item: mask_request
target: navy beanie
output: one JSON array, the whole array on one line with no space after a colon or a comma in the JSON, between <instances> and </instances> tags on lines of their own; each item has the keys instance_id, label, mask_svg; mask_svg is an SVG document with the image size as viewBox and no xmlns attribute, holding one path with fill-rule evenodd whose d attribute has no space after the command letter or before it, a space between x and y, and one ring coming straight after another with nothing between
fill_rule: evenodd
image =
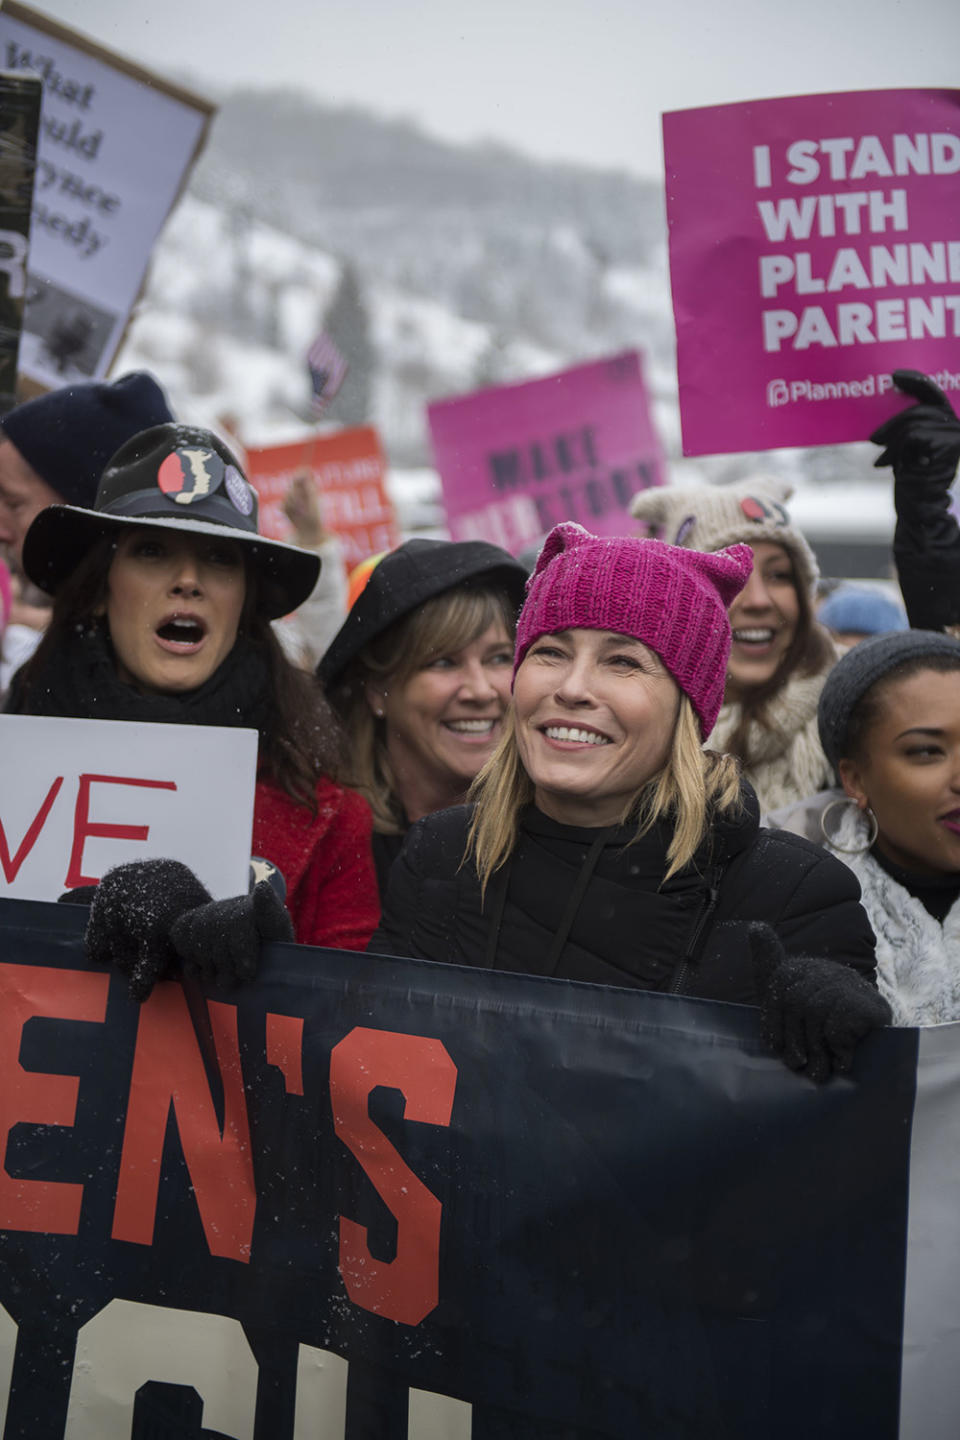
<instances>
[{"instance_id":1,"label":"navy beanie","mask_svg":"<svg viewBox=\"0 0 960 1440\"><path fill-rule=\"evenodd\" d=\"M143 371L130 373L111 383L91 382L68 385L21 404L8 413L0 423L1 430L35 472L69 504L90 509L94 504L100 477L112 455L137 433L174 420L162 391L151 375Z\"/></svg>"}]
</instances>

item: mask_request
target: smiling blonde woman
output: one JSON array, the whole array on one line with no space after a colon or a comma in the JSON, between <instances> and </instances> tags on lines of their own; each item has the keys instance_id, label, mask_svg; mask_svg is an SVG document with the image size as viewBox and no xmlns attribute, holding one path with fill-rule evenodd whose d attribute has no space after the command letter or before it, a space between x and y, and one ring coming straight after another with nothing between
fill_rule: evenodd
<instances>
[{"instance_id":1,"label":"smiling blonde woman","mask_svg":"<svg viewBox=\"0 0 960 1440\"><path fill-rule=\"evenodd\" d=\"M410 823L439 809L462 803L469 787L500 740L509 703L516 613L523 598L526 570L504 550L482 541L452 542L415 538L383 556L376 565L317 669L328 699L344 724L347 782L368 800L374 817L373 850L381 891L385 891L391 867Z\"/></svg>"},{"instance_id":2,"label":"smiling blonde woman","mask_svg":"<svg viewBox=\"0 0 960 1440\"><path fill-rule=\"evenodd\" d=\"M550 533L537 564L518 623L514 668L514 709L497 749L473 787L474 802L415 823L391 875L381 926L368 947L374 951L765 1006L769 1032L792 1065L818 1077L850 1062L854 1039L889 1013L873 987L873 939L849 871L820 849L795 835L760 829L756 796L739 778L737 761L702 748L720 709L731 640L726 607L751 574L751 553L745 545L706 555L650 540L600 539L567 522ZM785 994L794 1021L786 1048L780 1008Z\"/></svg>"}]
</instances>

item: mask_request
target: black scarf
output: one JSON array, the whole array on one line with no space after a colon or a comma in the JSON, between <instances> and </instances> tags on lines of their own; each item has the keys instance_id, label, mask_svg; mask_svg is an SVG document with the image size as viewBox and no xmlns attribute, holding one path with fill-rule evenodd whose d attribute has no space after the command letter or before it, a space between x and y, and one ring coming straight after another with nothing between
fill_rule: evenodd
<instances>
[{"instance_id":1,"label":"black scarf","mask_svg":"<svg viewBox=\"0 0 960 1440\"><path fill-rule=\"evenodd\" d=\"M119 679L113 649L103 623L97 623L73 631L51 651L38 671L33 660L15 676L4 708L10 713L111 720L256 728L263 738L271 719L270 681L266 662L249 641L239 637L225 660L203 685L188 693L144 694Z\"/></svg>"}]
</instances>

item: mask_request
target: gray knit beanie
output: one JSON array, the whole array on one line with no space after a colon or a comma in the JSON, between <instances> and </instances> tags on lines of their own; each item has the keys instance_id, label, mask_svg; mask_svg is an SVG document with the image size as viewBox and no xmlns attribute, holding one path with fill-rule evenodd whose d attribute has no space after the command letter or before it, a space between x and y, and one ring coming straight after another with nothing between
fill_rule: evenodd
<instances>
[{"instance_id":1,"label":"gray knit beanie","mask_svg":"<svg viewBox=\"0 0 960 1440\"><path fill-rule=\"evenodd\" d=\"M960 664L960 641L938 632L917 630L910 630L873 637L857 644L842 657L830 673L821 694L818 710L818 724L821 746L834 768L846 752L847 733L852 712L860 700L876 683L907 662L927 658L952 657Z\"/></svg>"},{"instance_id":2,"label":"gray knit beanie","mask_svg":"<svg viewBox=\"0 0 960 1440\"><path fill-rule=\"evenodd\" d=\"M727 486L654 486L640 492L630 502L631 515L657 528L657 537L671 544L710 553L738 542L753 545L764 542L782 545L793 561L797 583L812 599L819 574L816 559L804 536L792 524L784 503L793 493L792 487L781 479L771 476Z\"/></svg>"}]
</instances>

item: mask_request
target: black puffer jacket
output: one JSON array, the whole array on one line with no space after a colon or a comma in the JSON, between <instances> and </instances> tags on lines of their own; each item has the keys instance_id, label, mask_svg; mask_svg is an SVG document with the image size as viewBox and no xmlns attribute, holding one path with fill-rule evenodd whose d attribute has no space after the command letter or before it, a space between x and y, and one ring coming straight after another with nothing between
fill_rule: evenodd
<instances>
[{"instance_id":1,"label":"black puffer jacket","mask_svg":"<svg viewBox=\"0 0 960 1440\"><path fill-rule=\"evenodd\" d=\"M467 806L439 812L415 823L392 870L383 918L368 948L372 952L539 974L597 983L685 993L713 1000L754 1004L757 998L745 928L748 921L763 920L773 927L788 953L810 955L847 964L874 980L874 940L852 872L825 851L791 833L759 829L756 795L744 784L744 806L738 819L718 822L710 844L692 865L663 885L669 829L663 824L632 845L633 827L607 833L580 901L572 898L599 831L562 826L531 806L523 812L520 836L508 877L501 871L491 882L483 907L476 870L469 863L461 868L470 816ZM577 907L559 955L550 955L555 939L574 903Z\"/></svg>"}]
</instances>

